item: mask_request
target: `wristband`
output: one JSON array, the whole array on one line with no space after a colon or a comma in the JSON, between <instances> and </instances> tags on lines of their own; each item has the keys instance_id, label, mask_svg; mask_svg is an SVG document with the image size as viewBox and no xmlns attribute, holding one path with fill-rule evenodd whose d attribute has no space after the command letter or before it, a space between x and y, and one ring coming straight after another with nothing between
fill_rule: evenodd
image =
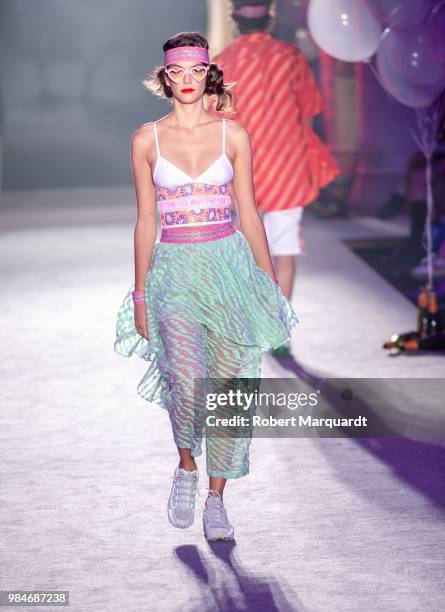
<instances>
[{"instance_id":1,"label":"wristband","mask_svg":"<svg viewBox=\"0 0 445 612\"><path fill-rule=\"evenodd\" d=\"M138 304L145 304L145 291L143 290L134 290L132 293L133 301L135 305Z\"/></svg>"}]
</instances>

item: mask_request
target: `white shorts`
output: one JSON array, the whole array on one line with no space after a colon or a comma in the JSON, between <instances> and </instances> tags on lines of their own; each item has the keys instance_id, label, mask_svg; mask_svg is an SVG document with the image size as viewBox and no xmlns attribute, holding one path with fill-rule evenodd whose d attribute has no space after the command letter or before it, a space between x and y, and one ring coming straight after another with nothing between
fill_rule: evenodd
<instances>
[{"instance_id":1,"label":"white shorts","mask_svg":"<svg viewBox=\"0 0 445 612\"><path fill-rule=\"evenodd\" d=\"M305 255L305 246L301 230L301 222L303 211L303 207L296 207L289 209L266 212L261 214L269 245L271 256L290 255Z\"/></svg>"}]
</instances>

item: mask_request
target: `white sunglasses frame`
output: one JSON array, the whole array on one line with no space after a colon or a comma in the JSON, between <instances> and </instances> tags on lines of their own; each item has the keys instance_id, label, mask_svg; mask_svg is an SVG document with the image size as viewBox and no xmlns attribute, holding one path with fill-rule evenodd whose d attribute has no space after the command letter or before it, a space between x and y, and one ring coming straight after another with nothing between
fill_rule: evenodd
<instances>
[{"instance_id":1,"label":"white sunglasses frame","mask_svg":"<svg viewBox=\"0 0 445 612\"><path fill-rule=\"evenodd\" d=\"M205 68L206 72L206 77L209 70L210 65L205 65L201 66L194 66L190 69L186 69L178 66L173 70L182 71L182 75L180 80L176 83L173 79L170 78L169 73L174 68L169 68L167 67L163 69L167 75L173 83L177 84L181 82L187 74L190 74L195 81L199 83L204 82L205 77L201 80L196 79L193 74L193 70Z\"/></svg>"}]
</instances>

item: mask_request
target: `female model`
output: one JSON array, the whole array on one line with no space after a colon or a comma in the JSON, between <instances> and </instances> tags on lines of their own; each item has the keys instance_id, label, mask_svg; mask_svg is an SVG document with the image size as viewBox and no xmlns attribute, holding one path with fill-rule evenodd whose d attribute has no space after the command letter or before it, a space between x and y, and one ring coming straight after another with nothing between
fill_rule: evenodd
<instances>
[{"instance_id":1,"label":"female model","mask_svg":"<svg viewBox=\"0 0 445 612\"><path fill-rule=\"evenodd\" d=\"M135 259L135 283L126 294L117 316L115 352L128 357L135 353L150 364L137 389L142 398L167 408L180 460L174 474L168 505L168 518L175 527L186 528L193 524L198 475L195 458L202 453L200 421L204 408L197 400L195 383L199 380L259 379L260 375L261 353L277 347L290 338L290 333L298 318L277 284L262 221L256 207L252 174L252 155L248 131L234 121L219 119L205 110L204 95L217 96L217 111L226 108L231 102L230 89L224 84L222 71L209 61L207 40L198 33L180 33L164 43L164 65L156 69L151 79L143 82L147 88L172 100L172 112L158 121L142 125L132 134L131 157L137 204L137 218L134 235ZM248 473L250 437L206 436L206 465L209 478L209 492L203 515L204 533L208 540L233 539L234 531L228 519L222 498L226 479L242 477ZM231 183L237 195L241 233L232 226L229 189ZM161 225L161 240L155 243L157 232L156 207L159 213Z\"/></svg>"}]
</instances>

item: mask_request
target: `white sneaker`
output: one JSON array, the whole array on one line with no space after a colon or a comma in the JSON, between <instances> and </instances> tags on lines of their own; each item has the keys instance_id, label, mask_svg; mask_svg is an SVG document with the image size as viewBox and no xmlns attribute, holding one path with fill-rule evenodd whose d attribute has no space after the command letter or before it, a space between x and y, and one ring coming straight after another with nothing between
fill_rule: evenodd
<instances>
[{"instance_id":1,"label":"white sneaker","mask_svg":"<svg viewBox=\"0 0 445 612\"><path fill-rule=\"evenodd\" d=\"M234 540L234 530L228 519L221 495L217 492L209 489L209 494L203 514L203 520L204 534L208 541L227 540Z\"/></svg>"},{"instance_id":2,"label":"white sneaker","mask_svg":"<svg viewBox=\"0 0 445 612\"><path fill-rule=\"evenodd\" d=\"M168 517L171 524L176 527L181 528L186 528L192 525L194 521L195 506L198 478L198 469L192 471L188 471L182 468L177 467L174 474L172 487L168 503Z\"/></svg>"}]
</instances>

